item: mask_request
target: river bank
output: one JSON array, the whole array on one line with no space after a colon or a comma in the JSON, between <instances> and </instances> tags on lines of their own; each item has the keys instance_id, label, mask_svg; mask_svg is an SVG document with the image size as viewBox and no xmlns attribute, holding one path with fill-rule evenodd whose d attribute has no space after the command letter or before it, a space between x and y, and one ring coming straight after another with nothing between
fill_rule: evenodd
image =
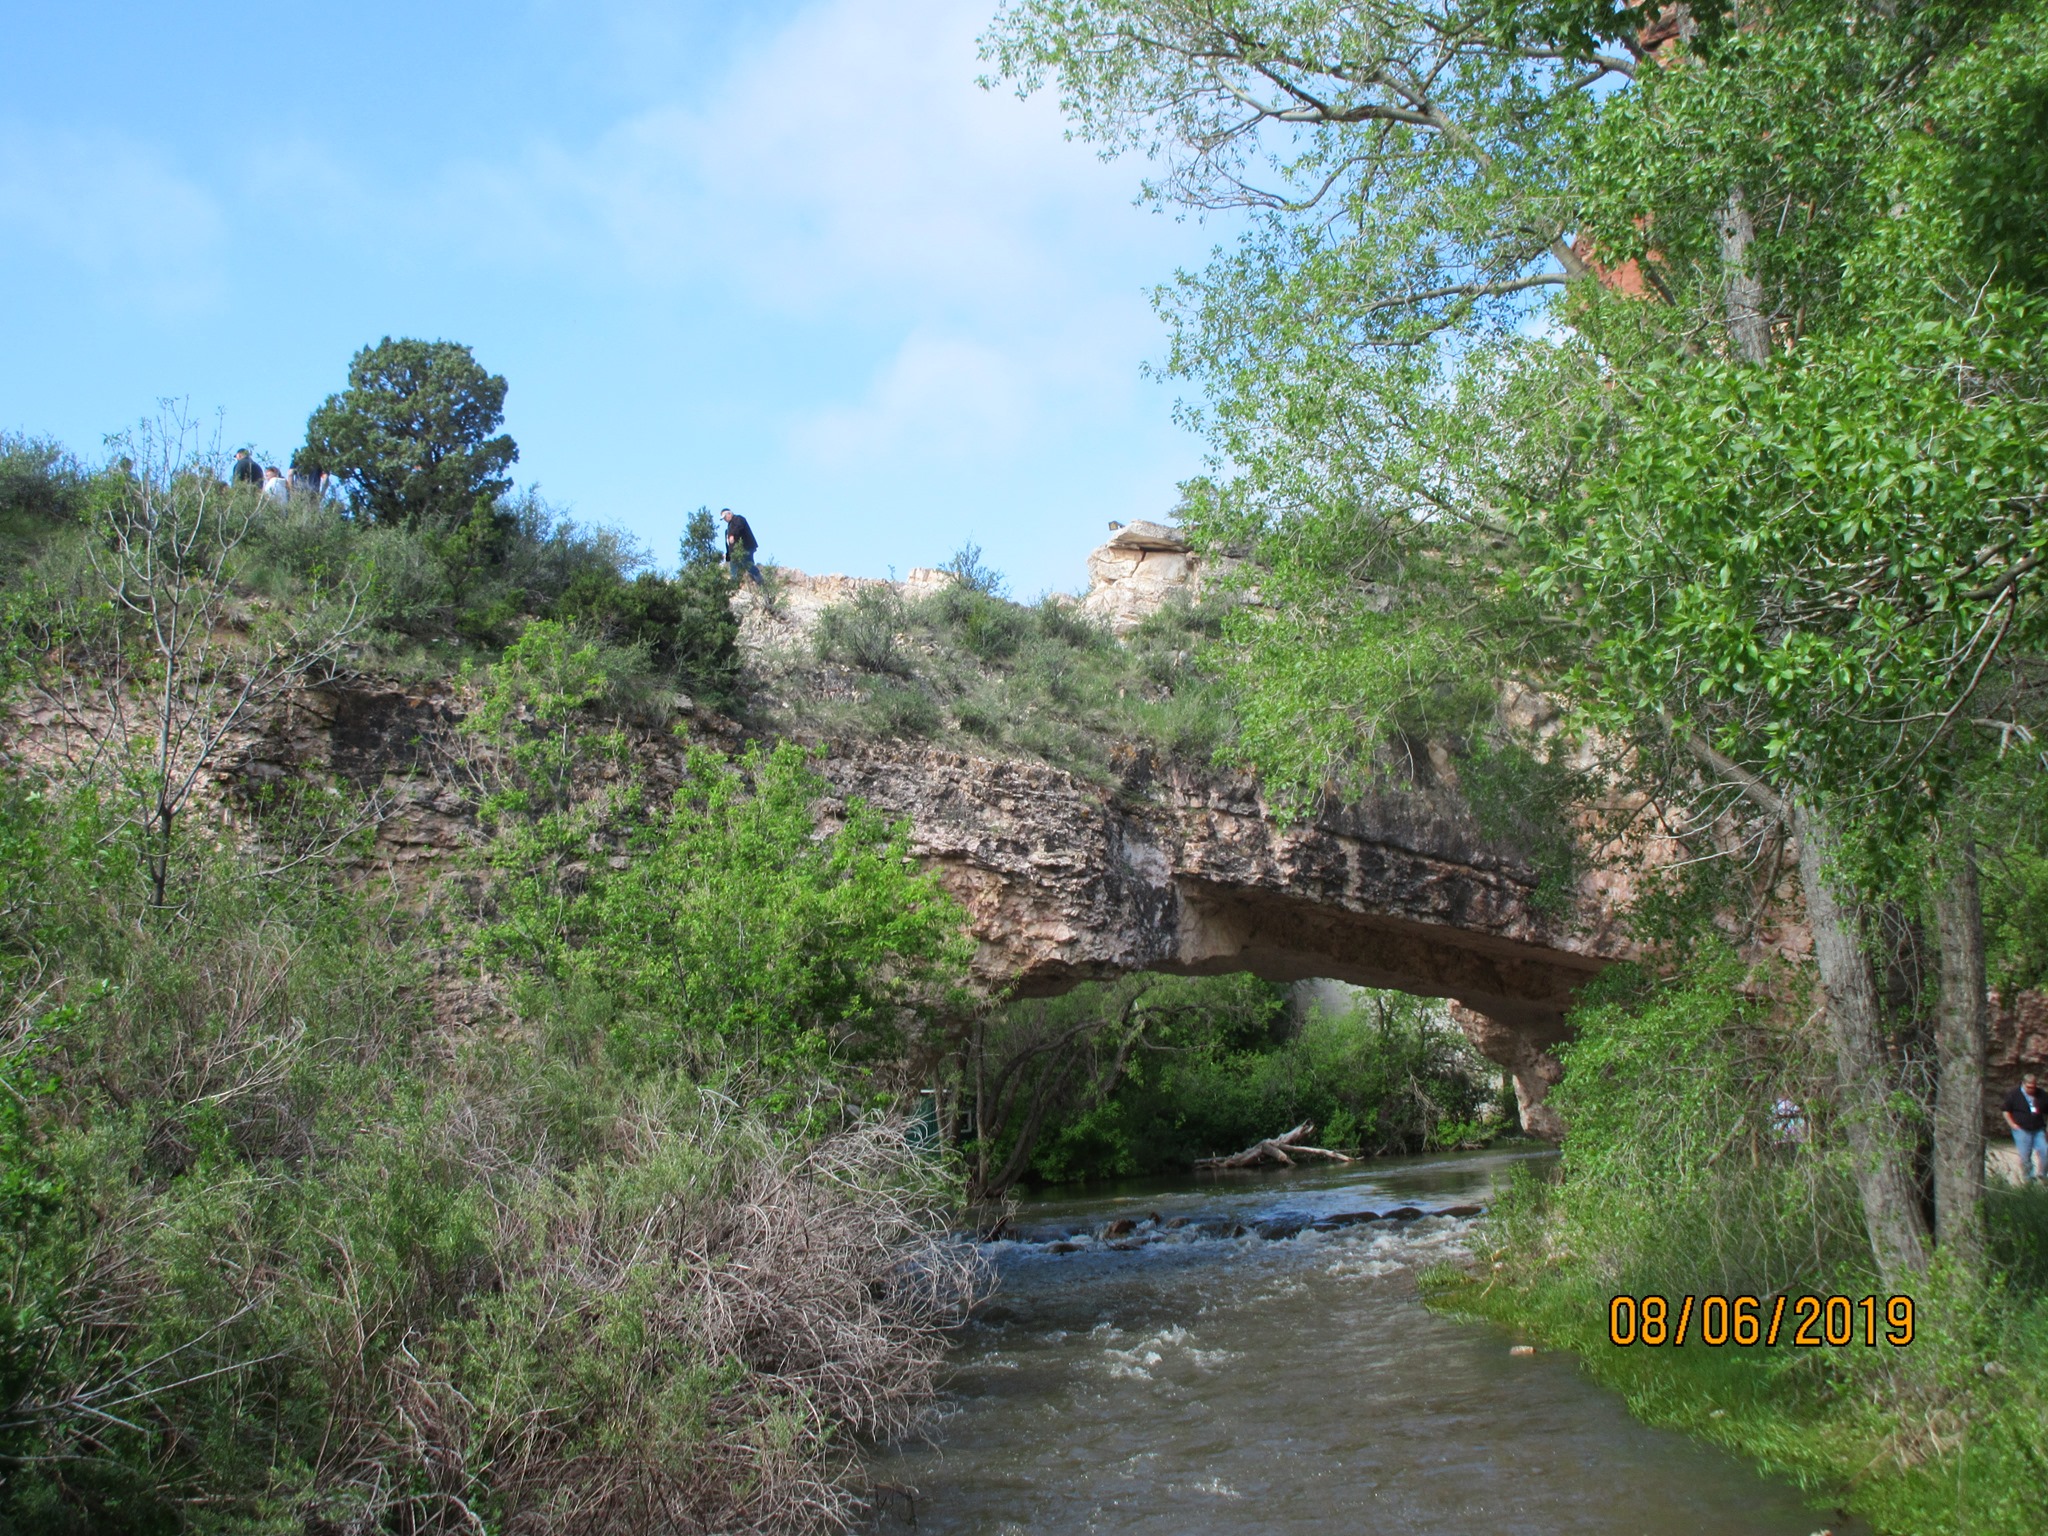
<instances>
[{"instance_id":1,"label":"river bank","mask_svg":"<svg viewBox=\"0 0 2048 1536\"><path fill-rule=\"evenodd\" d=\"M1776 1347L1707 1347L1696 1336L1681 1347L1616 1347L1609 1337L1608 1307L1616 1289L1594 1262L1557 1245L1527 1193L1511 1196L1502 1219L1487 1230L1472 1263L1439 1266L1423 1277L1422 1293L1433 1312L1514 1330L1545 1348L1575 1355L1593 1380L1617 1393L1639 1420L1721 1447L1896 1536L2029 1536L2038 1530L2042 1419L2036 1386L2048 1369L2048 1310L2037 1287L2048 1252L2048 1191L1994 1188L1990 1201L1992 1279L1978 1286L1939 1266L1914 1289L1914 1340L1907 1346L1798 1347L1787 1328Z\"/></svg>"},{"instance_id":2,"label":"river bank","mask_svg":"<svg viewBox=\"0 0 2048 1536\"><path fill-rule=\"evenodd\" d=\"M1024 1201L1013 1234L983 1247L999 1275L998 1291L967 1326L933 1438L877 1459L878 1530L969 1534L1074 1529L1123 1532L1445 1531L1777 1534L1853 1529L1723 1451L1638 1422L1563 1353L1511 1354L1521 1334L1425 1309L1415 1281L1430 1266L1467 1262L1485 1238L1481 1220L1448 1213L1490 1203L1513 1169L1548 1155L1495 1152L1377 1160L1338 1168L1141 1182Z\"/></svg>"}]
</instances>

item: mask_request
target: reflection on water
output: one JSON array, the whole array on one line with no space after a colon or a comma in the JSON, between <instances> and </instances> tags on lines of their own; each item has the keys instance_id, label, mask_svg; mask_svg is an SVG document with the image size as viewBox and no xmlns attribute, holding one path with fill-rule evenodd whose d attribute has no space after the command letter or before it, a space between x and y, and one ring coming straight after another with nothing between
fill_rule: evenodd
<instances>
[{"instance_id":1,"label":"reflection on water","mask_svg":"<svg viewBox=\"0 0 2048 1536\"><path fill-rule=\"evenodd\" d=\"M1475 1154L1375 1162L1317 1171L1124 1186L1107 1194L1027 1202L1014 1241L990 1244L1002 1285L966 1332L935 1444L903 1448L877 1460L882 1530L930 1533L1105 1532L1611 1533L1615 1536L1804 1536L1829 1524L1841 1536L1851 1528L1720 1452L1639 1424L1563 1356L1510 1357L1504 1332L1427 1313L1414 1296L1414 1273L1439 1258L1461 1254L1473 1231L1469 1219L1429 1213L1489 1199L1515 1156ZM1417 1208L1421 1217L1341 1224L1347 1214ZM1128 1235L1103 1229L1124 1218L1141 1224Z\"/></svg>"}]
</instances>

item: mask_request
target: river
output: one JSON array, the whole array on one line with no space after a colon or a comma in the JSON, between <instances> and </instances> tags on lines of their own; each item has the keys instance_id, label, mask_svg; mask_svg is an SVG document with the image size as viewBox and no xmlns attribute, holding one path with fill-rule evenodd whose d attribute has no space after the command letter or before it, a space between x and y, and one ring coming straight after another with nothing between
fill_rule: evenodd
<instances>
[{"instance_id":1,"label":"river","mask_svg":"<svg viewBox=\"0 0 2048 1536\"><path fill-rule=\"evenodd\" d=\"M944 1410L930 1440L880 1457L881 1531L941 1536L1007 1536L1008 1532L1251 1533L1487 1533L1491 1536L1804 1536L1827 1527L1842 1536L1857 1528L1717 1449L1639 1423L1563 1354L1510 1355L1513 1339L1499 1328L1430 1314L1416 1298L1415 1275L1434 1261L1460 1255L1476 1233L1471 1218L1434 1213L1488 1201L1519 1159L1547 1154L1475 1153L1115 1186L1023 1202L1014 1240L987 1244L1000 1286L964 1331ZM1428 1214L1285 1233L1302 1223L1400 1207ZM1120 1218L1142 1223L1129 1236L1097 1236Z\"/></svg>"}]
</instances>

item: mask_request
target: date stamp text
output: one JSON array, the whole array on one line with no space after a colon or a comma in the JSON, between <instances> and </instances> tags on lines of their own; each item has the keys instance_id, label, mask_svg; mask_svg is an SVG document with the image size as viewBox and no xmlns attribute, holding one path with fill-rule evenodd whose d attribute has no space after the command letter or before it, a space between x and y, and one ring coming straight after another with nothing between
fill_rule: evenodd
<instances>
[{"instance_id":1,"label":"date stamp text","mask_svg":"<svg viewBox=\"0 0 2048 1536\"><path fill-rule=\"evenodd\" d=\"M1914 1340L1915 1306L1910 1296L1782 1295L1772 1298L1715 1295L1651 1296L1613 1296L1608 1310L1609 1342L1616 1347L1683 1345L1690 1340L1710 1347L1790 1344L1797 1347L1909 1346Z\"/></svg>"}]
</instances>

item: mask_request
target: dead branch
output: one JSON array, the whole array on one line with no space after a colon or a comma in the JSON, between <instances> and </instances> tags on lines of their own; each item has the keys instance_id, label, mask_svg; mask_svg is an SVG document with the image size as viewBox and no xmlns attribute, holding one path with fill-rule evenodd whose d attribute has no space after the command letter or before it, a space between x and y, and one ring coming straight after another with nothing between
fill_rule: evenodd
<instances>
[{"instance_id":1,"label":"dead branch","mask_svg":"<svg viewBox=\"0 0 2048 1536\"><path fill-rule=\"evenodd\" d=\"M1305 1122L1278 1136L1265 1139L1236 1154L1199 1159L1194 1166L1198 1169L1237 1169L1257 1166L1270 1162L1285 1166L1295 1166L1291 1153L1339 1162L1349 1162L1355 1160L1346 1154L1306 1144L1303 1139L1314 1131L1313 1122Z\"/></svg>"}]
</instances>

